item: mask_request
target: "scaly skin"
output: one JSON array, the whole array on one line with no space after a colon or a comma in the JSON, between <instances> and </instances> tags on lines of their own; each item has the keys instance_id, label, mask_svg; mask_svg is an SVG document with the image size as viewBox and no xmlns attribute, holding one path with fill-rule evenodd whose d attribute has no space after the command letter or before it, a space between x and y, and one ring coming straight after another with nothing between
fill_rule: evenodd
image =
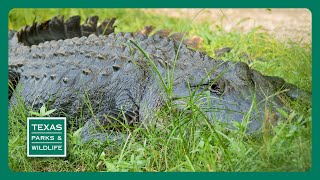
<instances>
[{"instance_id":1,"label":"scaly skin","mask_svg":"<svg viewBox=\"0 0 320 180\"><path fill-rule=\"evenodd\" d=\"M38 44L45 41L65 39L69 39L75 37L89 36L90 34L103 35L107 35L113 33L115 28L114 24L116 19L115 18L109 19L105 19L98 27L97 25L99 18L98 16L94 16L90 17L85 20L84 24L80 24L81 16L73 16L69 18L65 21L63 16L55 16L50 20L40 23L34 23L30 26L26 26L21 29L17 34L18 38L18 41L24 44L29 46Z\"/></svg>"},{"instance_id":2,"label":"scaly skin","mask_svg":"<svg viewBox=\"0 0 320 180\"><path fill-rule=\"evenodd\" d=\"M90 111L85 107L84 114L86 124L82 130L82 137L84 141L94 138L104 139L101 134L93 135L89 133L97 126L110 124L113 120L103 115L107 115L121 119L127 119L129 124L138 123L151 123L153 113L164 105L164 101L169 100L155 70L145 56L131 41L136 42L148 55L157 68L166 83L166 72L174 70L173 95L172 99L179 108L183 109L183 102L181 97L189 96L188 86L199 94L209 86L210 94L197 102L202 103L200 107L212 121L217 120L228 123L235 121L241 122L250 109L253 99L256 98L257 106L251 112L248 131L252 132L261 128L264 117L266 106L283 107L280 96L299 98L304 92L278 78L264 76L260 73L249 68L244 62L228 62L213 59L206 54L188 49L184 44L179 48L179 43L171 39L155 36L135 35L131 33L113 33L107 36L97 36L93 34L88 37L77 37L70 39L46 42L29 47L18 43L17 36L13 35L9 43L9 72L19 75L19 82L22 86L20 93L25 103L34 107L39 107L46 102L51 102L51 107L70 115L78 114L87 102L85 99L89 99L95 118ZM282 89L289 89L289 92L275 94ZM13 95L11 102L16 104L17 99ZM175 70L173 59L177 56ZM122 116L122 111L126 118Z\"/></svg>"}]
</instances>

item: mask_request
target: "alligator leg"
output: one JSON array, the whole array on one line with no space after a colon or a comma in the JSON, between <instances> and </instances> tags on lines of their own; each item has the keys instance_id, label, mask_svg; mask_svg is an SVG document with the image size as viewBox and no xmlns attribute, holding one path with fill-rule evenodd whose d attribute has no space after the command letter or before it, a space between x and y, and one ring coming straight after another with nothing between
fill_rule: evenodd
<instances>
[{"instance_id":1,"label":"alligator leg","mask_svg":"<svg viewBox=\"0 0 320 180\"><path fill-rule=\"evenodd\" d=\"M116 132L122 129L123 130L128 127L133 125L137 122L139 118L138 111L125 110L113 109L115 110L110 110L102 112L99 112L96 116L89 119L85 124L81 130L81 138L82 142L87 142L93 139L98 140L104 142L107 140L115 140L115 141L120 138L124 134L118 133ZM113 135L116 133L118 135Z\"/></svg>"}]
</instances>

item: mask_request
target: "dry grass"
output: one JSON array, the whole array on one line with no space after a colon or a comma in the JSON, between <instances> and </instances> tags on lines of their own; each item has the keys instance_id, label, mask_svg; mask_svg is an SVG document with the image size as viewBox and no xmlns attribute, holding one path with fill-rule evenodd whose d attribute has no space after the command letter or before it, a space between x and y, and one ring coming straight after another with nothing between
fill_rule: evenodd
<instances>
[{"instance_id":1,"label":"dry grass","mask_svg":"<svg viewBox=\"0 0 320 180\"><path fill-rule=\"evenodd\" d=\"M222 27L224 30L229 31L236 29L240 30L243 32L247 32L258 26L262 26L266 32L275 36L278 40L284 41L291 40L297 42L301 41L307 43L311 43L311 12L307 9L268 9L264 8L238 9L233 8L231 9L206 9L201 12L196 19L198 21L205 21L210 23L213 30L217 26ZM166 15L171 17L178 18L193 18L196 13L202 9L167 9L145 9L144 11L149 13Z\"/></svg>"}]
</instances>

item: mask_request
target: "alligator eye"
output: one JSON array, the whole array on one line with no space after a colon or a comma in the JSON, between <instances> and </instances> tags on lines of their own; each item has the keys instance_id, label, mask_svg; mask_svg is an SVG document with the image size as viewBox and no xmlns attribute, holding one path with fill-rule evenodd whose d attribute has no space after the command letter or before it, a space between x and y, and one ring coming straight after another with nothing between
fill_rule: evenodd
<instances>
[{"instance_id":1,"label":"alligator eye","mask_svg":"<svg viewBox=\"0 0 320 180\"><path fill-rule=\"evenodd\" d=\"M210 91L215 94L220 95L222 95L224 93L225 87L225 82L222 80L218 80L217 82L213 83L210 87Z\"/></svg>"}]
</instances>

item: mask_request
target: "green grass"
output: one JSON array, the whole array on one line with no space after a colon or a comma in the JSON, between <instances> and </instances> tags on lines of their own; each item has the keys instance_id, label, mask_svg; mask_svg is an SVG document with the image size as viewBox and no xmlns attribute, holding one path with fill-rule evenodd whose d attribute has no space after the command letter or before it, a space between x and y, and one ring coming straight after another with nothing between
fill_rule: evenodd
<instances>
[{"instance_id":1,"label":"green grass","mask_svg":"<svg viewBox=\"0 0 320 180\"><path fill-rule=\"evenodd\" d=\"M199 123L207 121L194 102L192 97L188 102L192 114L175 110L170 102L158 112L157 118L167 123L158 124L157 128L139 126L130 131L123 131L129 136L118 143L112 142L93 142L85 144L80 142L78 131L68 131L68 158L26 158L26 126L20 121L25 122L30 111L39 111L26 106L21 102L9 109L9 167L15 171L149 171L153 172L162 171L307 171L311 166L311 107L297 102L293 103L292 111L288 113L283 113L283 119L269 131L264 131L251 135L244 133L245 124L234 124L233 130L223 124ZM214 50L228 46L233 48L232 52L221 58L226 60L241 61L248 63L251 67L259 70L264 74L278 76L303 89L311 92L312 79L311 74L311 44L302 44L298 42L281 42L264 32L262 28L256 28L247 33L241 33L235 29L230 32L224 32L220 26L212 30L207 22L193 22L189 30L189 36L196 35L204 38L203 50L214 57ZM146 25L152 25L160 29L166 28L175 31L183 31L191 24L191 20L169 18L164 16L146 14L136 9L62 9L58 10L39 9L35 10L15 9L9 13L9 28L17 30L26 24L31 24L34 19L41 21L49 19L55 15L63 14L67 17L78 14L84 18L93 15L99 15L102 19L108 17L118 17L116 31L129 31L133 32L141 29ZM171 87L170 83L164 88L169 95Z\"/></svg>"},{"instance_id":2,"label":"green grass","mask_svg":"<svg viewBox=\"0 0 320 180\"><path fill-rule=\"evenodd\" d=\"M17 171L150 171L154 172L161 171L305 171L309 169L311 165L311 116L307 117L293 113L289 114L286 118L281 121L272 129L272 133L258 133L254 135L247 135L243 130L239 124L235 124L233 130L225 130L231 128L221 124L215 123L213 127L211 123L203 124L206 120L198 110L194 106L192 115L181 112L176 113L173 109L166 106L159 113L158 117L168 123L158 124L157 128L151 126L147 128L137 126L133 131L124 131L123 133L129 134L128 138L124 138L120 143L110 142L93 142L84 144L80 142L78 131L74 132L69 131L67 140L68 144L68 158L26 158L26 127L20 121L25 121L19 109L12 108L9 113L9 165L12 170Z\"/></svg>"}]
</instances>

